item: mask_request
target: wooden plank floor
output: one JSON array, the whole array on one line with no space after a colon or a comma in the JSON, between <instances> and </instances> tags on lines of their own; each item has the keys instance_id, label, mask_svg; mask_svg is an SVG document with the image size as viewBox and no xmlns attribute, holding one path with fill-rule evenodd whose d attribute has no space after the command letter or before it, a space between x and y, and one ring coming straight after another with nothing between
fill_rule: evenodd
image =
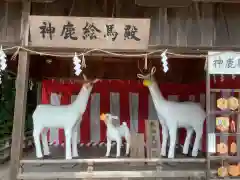
<instances>
[{"instance_id":1,"label":"wooden plank floor","mask_svg":"<svg viewBox=\"0 0 240 180\"><path fill-rule=\"evenodd\" d=\"M25 164L23 167L24 172L71 172L86 171L87 167L87 165L80 164L76 165L72 164L65 165L63 164L53 165L47 164L39 165L35 165ZM132 166L128 164L96 164L98 165L94 165L94 170L100 171L102 170L106 171L107 170L111 171L126 170L126 171L133 170L154 170L156 169L156 165L148 165ZM106 151L106 147L79 147L79 158L104 158L105 153ZM177 163L173 164L164 164L163 169L164 170L203 170L203 172L206 168L206 165L203 163L190 163L192 164L184 163ZM51 149L52 155L48 158L55 159L63 159L64 157L64 148L62 147L53 147L53 146L49 149ZM35 151L25 156L24 159L36 159L35 155ZM111 155L113 159L116 154L115 152L117 147L113 147L112 150ZM148 180L153 179L157 179L155 178L143 178ZM122 153L120 154L124 155L124 149L122 149ZM190 179L188 178L176 178L179 179ZM178 157L182 156L183 158L182 154L177 156ZM168 179L173 179L171 178L165 178Z\"/></svg>"},{"instance_id":2,"label":"wooden plank floor","mask_svg":"<svg viewBox=\"0 0 240 180\"><path fill-rule=\"evenodd\" d=\"M1 164L0 167L0 180L8 180L9 168L9 163L4 163L6 164Z\"/></svg>"}]
</instances>

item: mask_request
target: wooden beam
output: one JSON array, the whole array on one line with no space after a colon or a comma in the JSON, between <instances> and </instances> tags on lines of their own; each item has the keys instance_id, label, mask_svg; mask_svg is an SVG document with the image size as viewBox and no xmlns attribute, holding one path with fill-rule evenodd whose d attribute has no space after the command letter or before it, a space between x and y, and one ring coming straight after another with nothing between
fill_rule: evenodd
<instances>
[{"instance_id":1,"label":"wooden beam","mask_svg":"<svg viewBox=\"0 0 240 180\"><path fill-rule=\"evenodd\" d=\"M197 2L210 3L225 3L223 4L232 3L240 3L239 0L193 0L193 2ZM53 3L57 0L32 0L32 2L41 3ZM10 2L19 2L22 0L5 0L3 1Z\"/></svg>"},{"instance_id":2,"label":"wooden beam","mask_svg":"<svg viewBox=\"0 0 240 180\"><path fill-rule=\"evenodd\" d=\"M193 46L188 46L166 45L158 45L154 46L150 46L147 50L120 50L114 49L110 50L104 49L104 51L107 51L113 53L122 53L127 54L125 53L134 54L141 54L158 50L161 50L168 49L168 53L169 52L175 53L183 55L185 54L200 55L207 55L208 50L209 51L230 51L228 50L239 52L240 50L240 45L219 46L197 46L199 45ZM74 52L82 53L87 51L91 49L71 48L67 48L47 47L36 47L29 45L30 46L25 46L25 48L28 48L39 53L40 54L41 52L43 56L45 54L44 53L61 55L65 56L65 57L70 55L74 56ZM94 51L90 53L87 55L94 56L99 56L116 57L118 56L113 54L109 54L99 51ZM161 52L150 55L151 56L157 55L158 56L158 58L161 53ZM33 53L31 54L35 54L37 53Z\"/></svg>"},{"instance_id":3,"label":"wooden beam","mask_svg":"<svg viewBox=\"0 0 240 180\"><path fill-rule=\"evenodd\" d=\"M52 3L56 1L57 0L34 0L31 2L40 3ZM19 2L23 1L21 0L4 0L4 1L12 3Z\"/></svg>"},{"instance_id":4,"label":"wooden beam","mask_svg":"<svg viewBox=\"0 0 240 180\"><path fill-rule=\"evenodd\" d=\"M45 164L71 164L90 163L94 164L99 163L123 163L140 163L144 162L161 163L167 163L171 162L180 163L206 163L206 159L204 158L176 158L172 159L166 158L123 158L117 159L111 158L113 159L105 158L98 158L96 159L73 159L69 160L63 159L28 159L22 160L20 161L21 165L28 164L28 165ZM236 157L230 156L234 158Z\"/></svg>"},{"instance_id":5,"label":"wooden beam","mask_svg":"<svg viewBox=\"0 0 240 180\"><path fill-rule=\"evenodd\" d=\"M213 48L206 47L204 48L196 47L192 47L172 46L166 46L158 45L160 46L150 47L146 50L119 50L115 49L109 50L103 50L93 51L87 54L84 55L87 56L93 56L114 57L118 57L120 56L116 54L134 54L134 56L138 54L143 54L151 52L158 50L161 50L168 49L168 53L169 52L175 53L183 55L185 54L200 55L207 55L207 53L210 49L213 50ZM41 55L50 54L54 56L55 55L60 55L64 57L74 56L74 52L82 53L86 53L86 52L91 49L71 48L67 48L47 47L36 47L29 45L30 46L26 46L23 48L28 48L33 52L29 52L32 54L36 54L37 51L39 55ZM162 51L160 53L160 51L155 53L148 56L149 57L153 57L155 56L159 58ZM173 55L169 54L168 57L173 57ZM175 56L174 57L180 58L183 56ZM189 57L183 57L184 59ZM105 53L105 52L109 52L110 53ZM234 48L231 49L235 50ZM240 46L239 49L240 51ZM218 50L217 48L216 51Z\"/></svg>"},{"instance_id":6,"label":"wooden beam","mask_svg":"<svg viewBox=\"0 0 240 180\"><path fill-rule=\"evenodd\" d=\"M17 178L18 170L19 172L20 159L22 155L22 148L24 133L26 107L27 95L28 82L29 66L29 56L28 52L24 51L20 51L19 54L18 59L19 57L18 64L18 70L16 82L16 94L15 103L14 116L12 136L11 160L10 165L10 175L9 173L10 180L16 180ZM24 0L23 3L22 15L21 24L21 32L20 37L22 46L27 46L28 44L29 27L28 18L30 14L30 10L31 2L30 0Z\"/></svg>"},{"instance_id":7,"label":"wooden beam","mask_svg":"<svg viewBox=\"0 0 240 180\"><path fill-rule=\"evenodd\" d=\"M115 3L116 7L115 5L116 11L116 17L119 18L121 17L121 5L122 5L120 1L121 0L116 0L116 5Z\"/></svg>"},{"instance_id":8,"label":"wooden beam","mask_svg":"<svg viewBox=\"0 0 240 180\"><path fill-rule=\"evenodd\" d=\"M104 17L107 17L108 12L107 9L108 1L106 0L104 0L103 7Z\"/></svg>"},{"instance_id":9,"label":"wooden beam","mask_svg":"<svg viewBox=\"0 0 240 180\"><path fill-rule=\"evenodd\" d=\"M38 180L43 179L47 180L56 179L91 179L89 178L98 179L113 179L126 177L135 178L144 178L144 179L149 177L153 178L157 178L161 177L165 178L180 177L197 177L201 178L202 177L206 177L206 174L204 170L196 170L190 171L192 170L172 171L171 170L165 171L156 171L148 170L146 171L102 171L82 172L25 172L23 173L18 175L18 179L22 179L31 180L33 179Z\"/></svg>"}]
</instances>

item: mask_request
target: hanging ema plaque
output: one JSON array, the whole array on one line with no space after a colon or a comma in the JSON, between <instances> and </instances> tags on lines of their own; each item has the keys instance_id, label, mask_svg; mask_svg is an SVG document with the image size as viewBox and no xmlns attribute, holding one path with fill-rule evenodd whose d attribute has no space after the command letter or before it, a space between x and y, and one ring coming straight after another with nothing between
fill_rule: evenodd
<instances>
[{"instance_id":1,"label":"hanging ema plaque","mask_svg":"<svg viewBox=\"0 0 240 180\"><path fill-rule=\"evenodd\" d=\"M220 154L224 154L228 153L228 146L224 143L219 143L217 146L217 152Z\"/></svg>"},{"instance_id":2,"label":"hanging ema plaque","mask_svg":"<svg viewBox=\"0 0 240 180\"><path fill-rule=\"evenodd\" d=\"M220 131L222 132L230 130L229 129L229 117L217 117L216 120L216 128Z\"/></svg>"},{"instance_id":3,"label":"hanging ema plaque","mask_svg":"<svg viewBox=\"0 0 240 180\"><path fill-rule=\"evenodd\" d=\"M235 110L237 110L239 106L239 103L237 98L232 96L233 97L228 98L228 108L234 111Z\"/></svg>"},{"instance_id":4,"label":"hanging ema plaque","mask_svg":"<svg viewBox=\"0 0 240 180\"><path fill-rule=\"evenodd\" d=\"M219 177L224 177L228 176L228 169L226 167L222 166L219 168L218 168L217 172L219 173L217 173Z\"/></svg>"},{"instance_id":5,"label":"hanging ema plaque","mask_svg":"<svg viewBox=\"0 0 240 180\"><path fill-rule=\"evenodd\" d=\"M236 154L237 152L237 146L235 142L232 142L230 147L230 151L232 154Z\"/></svg>"},{"instance_id":6,"label":"hanging ema plaque","mask_svg":"<svg viewBox=\"0 0 240 180\"><path fill-rule=\"evenodd\" d=\"M219 98L217 101L217 107L222 110L226 110L228 107L228 100L224 98Z\"/></svg>"}]
</instances>

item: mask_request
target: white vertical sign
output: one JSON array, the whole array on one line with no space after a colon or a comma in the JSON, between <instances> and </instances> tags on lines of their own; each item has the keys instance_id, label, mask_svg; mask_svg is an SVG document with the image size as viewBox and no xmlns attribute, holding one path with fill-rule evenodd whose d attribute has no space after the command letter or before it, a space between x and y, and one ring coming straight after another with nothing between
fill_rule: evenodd
<instances>
[{"instance_id":1,"label":"white vertical sign","mask_svg":"<svg viewBox=\"0 0 240 180\"><path fill-rule=\"evenodd\" d=\"M209 74L240 74L240 53L234 52L208 52L208 68Z\"/></svg>"}]
</instances>

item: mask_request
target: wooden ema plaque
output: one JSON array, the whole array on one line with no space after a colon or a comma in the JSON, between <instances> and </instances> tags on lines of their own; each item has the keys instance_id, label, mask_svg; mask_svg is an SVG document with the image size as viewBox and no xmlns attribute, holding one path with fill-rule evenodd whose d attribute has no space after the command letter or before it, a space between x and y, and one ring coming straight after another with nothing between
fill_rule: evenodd
<instances>
[{"instance_id":1,"label":"wooden ema plaque","mask_svg":"<svg viewBox=\"0 0 240 180\"><path fill-rule=\"evenodd\" d=\"M144 143L144 134L142 133L131 133L131 142L130 153L131 151L130 156L132 158L145 158ZM142 163L140 163L130 163L130 165L138 165Z\"/></svg>"},{"instance_id":2,"label":"wooden ema plaque","mask_svg":"<svg viewBox=\"0 0 240 180\"><path fill-rule=\"evenodd\" d=\"M217 148L217 152L219 156L230 156L234 157L239 158L240 154L240 138L238 134L240 131L240 116L239 112L233 112L235 111L239 111L239 105L240 93L238 93L238 97L234 97L234 93L230 97L230 92L226 92L225 95L228 98L219 98L217 102L217 108L221 109L222 110L226 110L226 112L232 112L230 113L222 114L222 117L216 117L216 129L220 135L219 134ZM240 164L234 161L223 160L224 158L222 160L222 164L217 170L217 175L220 177L239 177L240 175Z\"/></svg>"},{"instance_id":3,"label":"wooden ema plaque","mask_svg":"<svg viewBox=\"0 0 240 180\"><path fill-rule=\"evenodd\" d=\"M145 124L146 140L146 144L147 158L159 158L161 157L160 153L161 151L160 138L159 121L157 120L145 120ZM151 165L154 163L149 163L147 164Z\"/></svg>"}]
</instances>

